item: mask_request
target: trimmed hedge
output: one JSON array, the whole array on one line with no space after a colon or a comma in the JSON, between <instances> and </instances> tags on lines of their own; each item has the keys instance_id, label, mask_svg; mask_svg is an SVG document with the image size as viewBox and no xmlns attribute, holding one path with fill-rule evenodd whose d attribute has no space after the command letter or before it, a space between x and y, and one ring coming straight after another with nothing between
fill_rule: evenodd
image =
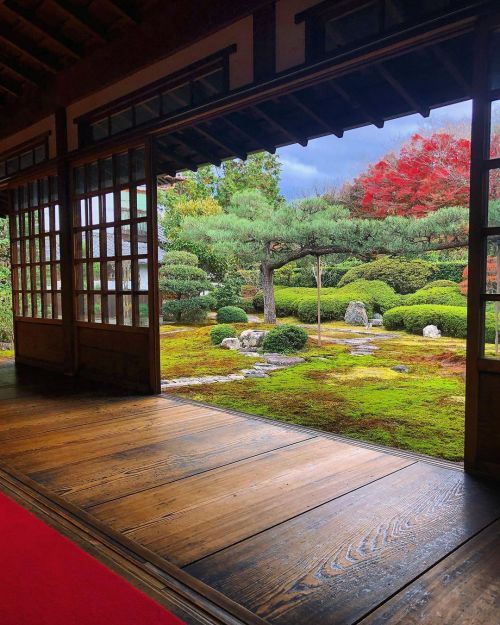
<instances>
[{"instance_id":1,"label":"trimmed hedge","mask_svg":"<svg viewBox=\"0 0 500 625\"><path fill-rule=\"evenodd\" d=\"M311 267L306 268L287 265L275 271L274 279L275 285L280 286L295 287L312 288L316 287L316 279ZM336 287L343 276L352 268L362 264L362 261L355 259L349 259L335 265L328 266L324 266L322 270L322 287Z\"/></svg>"},{"instance_id":2,"label":"trimmed hedge","mask_svg":"<svg viewBox=\"0 0 500 625\"><path fill-rule=\"evenodd\" d=\"M435 270L433 276L433 280L448 280L459 284L463 278L463 274L464 270L467 265L467 261L441 261L433 263Z\"/></svg>"},{"instance_id":3,"label":"trimmed hedge","mask_svg":"<svg viewBox=\"0 0 500 625\"><path fill-rule=\"evenodd\" d=\"M421 288L431 280L434 275L435 268L433 264L422 260L407 260L388 257L384 257L379 259L353 268L348 271L339 282L339 287L356 281L360 279L371 280L379 280L384 282L393 288L397 293L404 294L412 293Z\"/></svg>"},{"instance_id":4,"label":"trimmed hedge","mask_svg":"<svg viewBox=\"0 0 500 625\"><path fill-rule=\"evenodd\" d=\"M294 325L289 324L285 324L270 331L265 337L262 346L263 352L280 353L286 353L295 352L303 349L308 339L308 335L304 329Z\"/></svg>"},{"instance_id":5,"label":"trimmed hedge","mask_svg":"<svg viewBox=\"0 0 500 625\"><path fill-rule=\"evenodd\" d=\"M343 319L349 302L355 300L364 301L369 316L376 312L383 313L387 310L401 304L401 297L395 293L391 287L380 281L359 280L340 288L324 288L321 292L321 305L322 317L324 321ZM276 308L278 317L289 316L297 316L302 322L309 323L315 322L317 315L317 296L316 289L275 287ZM257 293L253 300L254 308L258 310L263 310L263 298L262 293Z\"/></svg>"},{"instance_id":6,"label":"trimmed hedge","mask_svg":"<svg viewBox=\"0 0 500 625\"><path fill-rule=\"evenodd\" d=\"M460 293L458 285L456 284L450 287L443 287L425 288L420 290L413 294L406 296L404 300L404 305L411 306L425 304L429 304L467 307L467 298Z\"/></svg>"},{"instance_id":7,"label":"trimmed hedge","mask_svg":"<svg viewBox=\"0 0 500 625\"><path fill-rule=\"evenodd\" d=\"M404 330L416 334L422 334L423 328L429 325L436 325L443 335L459 338L467 338L467 309L459 306L420 305L418 306L400 306L388 311L384 315L384 326L389 330ZM495 319L493 313L486 313L486 342L491 343L495 341Z\"/></svg>"},{"instance_id":8,"label":"trimmed hedge","mask_svg":"<svg viewBox=\"0 0 500 625\"><path fill-rule=\"evenodd\" d=\"M429 290L429 289L438 288L451 287L455 288L457 292L461 292L460 291L459 285L455 282L448 280L436 280L429 283L423 287L420 291Z\"/></svg>"},{"instance_id":9,"label":"trimmed hedge","mask_svg":"<svg viewBox=\"0 0 500 625\"><path fill-rule=\"evenodd\" d=\"M247 323L248 319L247 315L244 310L238 307L234 306L226 306L221 308L217 312L216 320L220 324L235 323Z\"/></svg>"},{"instance_id":10,"label":"trimmed hedge","mask_svg":"<svg viewBox=\"0 0 500 625\"><path fill-rule=\"evenodd\" d=\"M220 345L225 338L235 338L237 335L237 333L233 326L226 324L220 324L215 326L210 330L210 334L211 342L215 345Z\"/></svg>"}]
</instances>

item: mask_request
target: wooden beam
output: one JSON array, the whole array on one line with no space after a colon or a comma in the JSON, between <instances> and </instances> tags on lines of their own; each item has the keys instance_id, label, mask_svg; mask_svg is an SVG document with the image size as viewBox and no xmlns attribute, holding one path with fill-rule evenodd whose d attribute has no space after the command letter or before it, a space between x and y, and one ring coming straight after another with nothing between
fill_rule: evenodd
<instances>
[{"instance_id":1,"label":"wooden beam","mask_svg":"<svg viewBox=\"0 0 500 625\"><path fill-rule=\"evenodd\" d=\"M234 131L238 133L242 137L248 141L259 149L260 145L255 136L250 132L246 130L242 125L235 121L227 115L222 118L225 124ZM270 146L264 148L268 151Z\"/></svg>"},{"instance_id":2,"label":"wooden beam","mask_svg":"<svg viewBox=\"0 0 500 625\"><path fill-rule=\"evenodd\" d=\"M173 167L168 172L174 172L181 170L190 170L195 172L199 166L199 165L183 157L181 157L174 153L170 144L166 145L163 140L159 140L156 142L162 157L161 161L167 165L170 163ZM162 153L165 149L166 154Z\"/></svg>"},{"instance_id":3,"label":"wooden beam","mask_svg":"<svg viewBox=\"0 0 500 625\"><path fill-rule=\"evenodd\" d=\"M42 36L46 37L53 43L60 47L68 54L77 60L83 57L83 53L80 47L71 40L51 26L42 21L36 14L36 10L28 10L17 2L17 0L5 0L2 6L6 8L20 19L31 27L35 28Z\"/></svg>"},{"instance_id":4,"label":"wooden beam","mask_svg":"<svg viewBox=\"0 0 500 625\"><path fill-rule=\"evenodd\" d=\"M82 7L77 7L73 5L69 5L66 0L51 0L56 7L69 18L77 23L89 34L95 37L101 41L101 43L106 43L109 39L106 29L100 25L96 23L95 18L86 10Z\"/></svg>"},{"instance_id":5,"label":"wooden beam","mask_svg":"<svg viewBox=\"0 0 500 625\"><path fill-rule=\"evenodd\" d=\"M207 150L207 147L202 145L196 137L186 136L187 132L185 130L169 135L178 143L198 154L208 163L212 163L218 167L221 163L221 159L216 155Z\"/></svg>"},{"instance_id":6,"label":"wooden beam","mask_svg":"<svg viewBox=\"0 0 500 625\"><path fill-rule=\"evenodd\" d=\"M376 70L407 103L413 109L424 117L428 117L430 113L430 108L422 106L391 72L382 64L378 64L374 66Z\"/></svg>"},{"instance_id":7,"label":"wooden beam","mask_svg":"<svg viewBox=\"0 0 500 625\"><path fill-rule=\"evenodd\" d=\"M216 135L211 131L206 126L197 126L193 127L193 131L199 133L204 137L211 143L217 145L232 156L234 155L242 160L246 159L248 155L247 152L243 151L237 146L230 141L225 138L222 140Z\"/></svg>"},{"instance_id":8,"label":"wooden beam","mask_svg":"<svg viewBox=\"0 0 500 625\"><path fill-rule=\"evenodd\" d=\"M445 50L438 43L430 49L434 55L441 63L455 80L457 84L463 88L468 95L472 95L472 86L465 78L462 73Z\"/></svg>"},{"instance_id":9,"label":"wooden beam","mask_svg":"<svg viewBox=\"0 0 500 625\"><path fill-rule=\"evenodd\" d=\"M10 79L3 74L0 78L0 90L5 92L12 96L17 97L22 93L22 87L17 82Z\"/></svg>"},{"instance_id":10,"label":"wooden beam","mask_svg":"<svg viewBox=\"0 0 500 625\"><path fill-rule=\"evenodd\" d=\"M355 108L357 108L366 118L370 122L379 128L383 128L384 124L384 120L371 112L360 99L348 92L337 83L332 80L330 80L328 84L348 103Z\"/></svg>"},{"instance_id":11,"label":"wooden beam","mask_svg":"<svg viewBox=\"0 0 500 625\"><path fill-rule=\"evenodd\" d=\"M293 143L298 143L304 147L307 146L308 140L301 136L297 135L297 133L286 126L273 115L263 109L261 105L256 105L251 108L256 112L268 122L271 126L284 135Z\"/></svg>"},{"instance_id":12,"label":"wooden beam","mask_svg":"<svg viewBox=\"0 0 500 625\"><path fill-rule=\"evenodd\" d=\"M105 0L106 3L118 14L129 22L134 23L139 23L139 17L137 11L125 5L125 3L120 0Z\"/></svg>"},{"instance_id":13,"label":"wooden beam","mask_svg":"<svg viewBox=\"0 0 500 625\"><path fill-rule=\"evenodd\" d=\"M306 115L318 124L327 132L333 134L339 138L343 138L343 130L336 128L327 120L325 116L312 108L312 105L306 104L302 96L297 93L288 94L288 99L292 101L294 105L301 109Z\"/></svg>"},{"instance_id":14,"label":"wooden beam","mask_svg":"<svg viewBox=\"0 0 500 625\"><path fill-rule=\"evenodd\" d=\"M33 85L39 86L42 81L42 75L22 64L17 60L1 52L0 53L0 66L2 66L10 72L16 75L25 81Z\"/></svg>"},{"instance_id":15,"label":"wooden beam","mask_svg":"<svg viewBox=\"0 0 500 625\"><path fill-rule=\"evenodd\" d=\"M56 56L46 50L44 50L27 38L4 25L0 24L0 39L22 54L30 58L30 60L41 66L49 72L55 74L60 67L60 63Z\"/></svg>"}]
</instances>

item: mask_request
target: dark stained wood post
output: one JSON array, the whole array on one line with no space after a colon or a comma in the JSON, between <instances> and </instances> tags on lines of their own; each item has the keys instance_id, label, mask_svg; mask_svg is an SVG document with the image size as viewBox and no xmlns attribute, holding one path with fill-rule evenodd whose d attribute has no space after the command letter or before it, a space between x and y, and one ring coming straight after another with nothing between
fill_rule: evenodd
<instances>
[{"instance_id":1,"label":"dark stained wood post","mask_svg":"<svg viewBox=\"0 0 500 625\"><path fill-rule=\"evenodd\" d=\"M57 159L58 197L60 209L60 247L61 269L61 299L65 357L64 362L64 372L71 375L75 373L76 362L75 351L74 306L73 247L72 243L73 217L70 174L71 170L70 163L68 158L67 127L66 108L60 108L56 111L55 118Z\"/></svg>"}]
</instances>

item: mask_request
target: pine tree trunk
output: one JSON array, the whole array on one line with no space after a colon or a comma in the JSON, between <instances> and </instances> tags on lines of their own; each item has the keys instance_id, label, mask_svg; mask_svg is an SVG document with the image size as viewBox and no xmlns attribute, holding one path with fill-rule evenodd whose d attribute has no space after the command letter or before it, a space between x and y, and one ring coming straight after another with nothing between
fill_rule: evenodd
<instances>
[{"instance_id":1,"label":"pine tree trunk","mask_svg":"<svg viewBox=\"0 0 500 625\"><path fill-rule=\"evenodd\" d=\"M262 282L264 306L264 321L269 324L276 324L276 308L274 292L274 270L265 265L261 265Z\"/></svg>"}]
</instances>

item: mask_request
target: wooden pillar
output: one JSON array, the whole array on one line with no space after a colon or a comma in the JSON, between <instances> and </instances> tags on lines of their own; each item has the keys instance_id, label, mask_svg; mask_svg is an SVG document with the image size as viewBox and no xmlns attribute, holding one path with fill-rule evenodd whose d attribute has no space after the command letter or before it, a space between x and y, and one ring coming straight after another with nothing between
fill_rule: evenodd
<instances>
[{"instance_id":1,"label":"wooden pillar","mask_svg":"<svg viewBox=\"0 0 500 625\"><path fill-rule=\"evenodd\" d=\"M75 356L74 305L73 247L72 243L73 213L72 208L70 174L71 170L68 158L67 125L66 108L61 108L56 111L55 119L57 158L58 193L60 212L61 295L62 316L64 339L64 349L65 353L64 374L73 375L76 367Z\"/></svg>"}]
</instances>

